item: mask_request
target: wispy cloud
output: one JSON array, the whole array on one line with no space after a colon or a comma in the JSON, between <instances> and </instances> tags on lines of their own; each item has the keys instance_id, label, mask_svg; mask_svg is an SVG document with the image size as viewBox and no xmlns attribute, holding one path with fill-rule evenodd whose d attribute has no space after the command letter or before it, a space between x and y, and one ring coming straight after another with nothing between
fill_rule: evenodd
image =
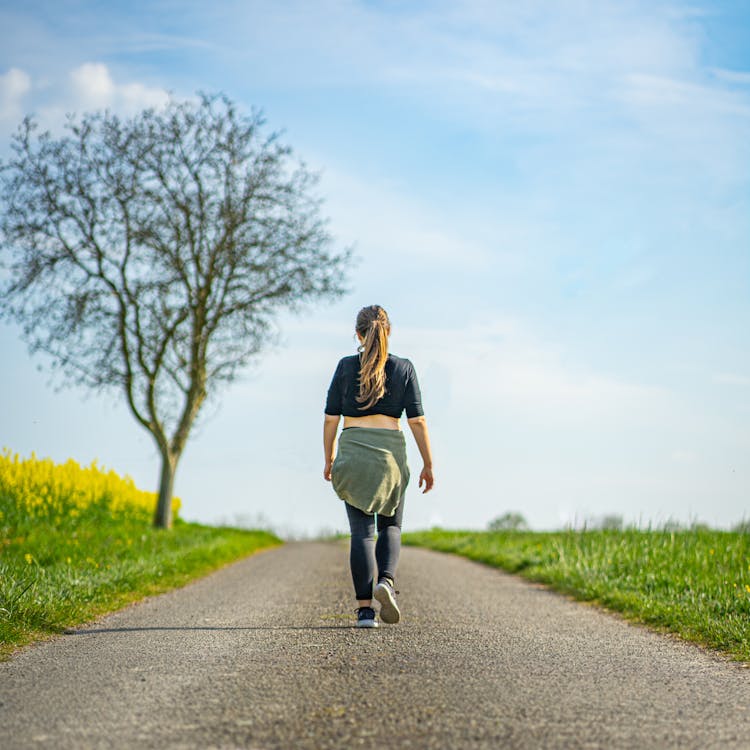
<instances>
[{"instance_id":1,"label":"wispy cloud","mask_svg":"<svg viewBox=\"0 0 750 750\"><path fill-rule=\"evenodd\" d=\"M357 250L366 262L368 272L377 274L378 270L387 268L403 277L422 271L431 273L461 269L465 272L476 271L503 260L502 254L478 240L471 240L458 216L442 216L432 207L397 182L366 180L350 171L330 167L323 170L323 186L327 199L327 208L331 212L337 232L345 242L357 240ZM505 258L511 263L512 256L509 252Z\"/></svg>"},{"instance_id":2,"label":"wispy cloud","mask_svg":"<svg viewBox=\"0 0 750 750\"><path fill-rule=\"evenodd\" d=\"M613 225L632 223L632 215L641 214L646 222L658 222L663 235L674 236L680 215L695 213L694 201L700 201L702 216L708 215L706 194L726 197L726 191L747 188L750 156L750 95L741 72L720 72L704 65L705 31L700 23L708 11L678 3L623 2L490 3L476 1L402 7L326 2L311 6L300 2L237 8L240 20L233 29L226 28L226 45L251 66L256 85L327 91L343 86L398 94L408 116L449 122L489 145L488 151L512 154L511 173L527 205L534 199L565 215L570 207ZM579 226L575 245L587 244L585 226ZM293 63L301 54L306 62L303 73ZM536 211L532 223L552 218ZM279 62L272 66L261 62L270 55ZM507 177L498 172L496 185ZM475 162L470 174L481 170ZM713 229L722 232L722 220Z\"/></svg>"},{"instance_id":3,"label":"wispy cloud","mask_svg":"<svg viewBox=\"0 0 750 750\"><path fill-rule=\"evenodd\" d=\"M495 422L503 414L513 413L532 424L545 423L549 426L569 424L608 425L608 430L614 430L626 423L648 422L656 410L667 408L674 401L669 391L659 386L629 382L622 378L599 372L581 362L576 362L561 344L547 341L537 335L520 319L506 316L482 319L460 329L408 328L397 335L406 350L415 352L426 369L435 366L449 379L451 396L443 400L440 406L481 415L490 422Z\"/></svg>"},{"instance_id":4,"label":"wispy cloud","mask_svg":"<svg viewBox=\"0 0 750 750\"><path fill-rule=\"evenodd\" d=\"M750 375L745 375L734 373L717 373L712 376L712 381L717 384L745 387L750 387Z\"/></svg>"},{"instance_id":5,"label":"wispy cloud","mask_svg":"<svg viewBox=\"0 0 750 750\"><path fill-rule=\"evenodd\" d=\"M622 81L620 96L629 107L651 113L659 111L664 112L701 115L705 118L707 114L734 115L750 119L750 98L731 89L721 88L663 76L638 73L633 73L625 76Z\"/></svg>"},{"instance_id":6,"label":"wispy cloud","mask_svg":"<svg viewBox=\"0 0 750 750\"><path fill-rule=\"evenodd\" d=\"M731 70L720 68L709 68L710 72L717 78L732 84L745 85L750 86L750 71L743 71Z\"/></svg>"}]
</instances>

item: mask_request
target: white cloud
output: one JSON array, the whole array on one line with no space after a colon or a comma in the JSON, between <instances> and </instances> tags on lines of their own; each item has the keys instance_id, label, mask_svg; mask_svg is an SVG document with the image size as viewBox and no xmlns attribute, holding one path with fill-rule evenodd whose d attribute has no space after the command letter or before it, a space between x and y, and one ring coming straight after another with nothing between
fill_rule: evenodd
<instances>
[{"instance_id":1,"label":"white cloud","mask_svg":"<svg viewBox=\"0 0 750 750\"><path fill-rule=\"evenodd\" d=\"M450 393L442 406L452 409L484 414L490 423L507 412L522 413L534 424L544 421L550 425L577 424L608 419L627 422L653 419L654 410L660 410L671 404L671 394L663 388L634 383L591 370L581 363L572 362L563 346L539 339L521 320L510 317L492 317L460 329L407 329L398 332L399 339L404 342L404 349L415 353L424 368L436 367L448 377Z\"/></svg>"},{"instance_id":2,"label":"white cloud","mask_svg":"<svg viewBox=\"0 0 750 750\"><path fill-rule=\"evenodd\" d=\"M29 74L19 68L12 68L6 73L0 75L0 121L14 121L20 119L22 112L22 102L24 98L30 91L32 86Z\"/></svg>"},{"instance_id":3,"label":"white cloud","mask_svg":"<svg viewBox=\"0 0 750 750\"><path fill-rule=\"evenodd\" d=\"M108 106L112 101L115 91L115 86L108 69L106 65L94 63L87 63L71 71L70 75L73 91L79 101L93 107L101 107Z\"/></svg>"},{"instance_id":4,"label":"white cloud","mask_svg":"<svg viewBox=\"0 0 750 750\"><path fill-rule=\"evenodd\" d=\"M399 183L361 177L335 168L325 168L322 184L326 194L326 209L331 215L338 234L347 242L349 238L357 238L357 251L372 263L372 273L389 265L402 279L406 273L420 270L424 273L460 270L465 273L486 270L492 265L500 263L509 268L517 265L521 259L515 248L529 245L533 228L520 221L494 217L479 227L462 218L457 210L445 215Z\"/></svg>"},{"instance_id":5,"label":"white cloud","mask_svg":"<svg viewBox=\"0 0 750 750\"><path fill-rule=\"evenodd\" d=\"M145 108L161 108L169 101L170 95L166 89L149 85L136 81L119 82L115 79L107 66L101 63L86 63L61 74L46 73L35 79L24 70L12 68L6 73L0 75L0 123L17 124L26 112L34 112L43 128L58 131L62 128L67 113L101 109L108 109L120 115L132 115Z\"/></svg>"},{"instance_id":6,"label":"white cloud","mask_svg":"<svg viewBox=\"0 0 750 750\"><path fill-rule=\"evenodd\" d=\"M86 63L71 71L70 76L72 100L71 105L73 109L98 109L109 108L123 114L131 114L148 107L160 107L166 104L169 98L168 92L161 88L147 86L141 83L135 82L119 84L114 81L108 67L101 63Z\"/></svg>"},{"instance_id":7,"label":"white cloud","mask_svg":"<svg viewBox=\"0 0 750 750\"><path fill-rule=\"evenodd\" d=\"M136 81L121 82L115 79L106 64L89 62L60 73L47 72L34 79L24 71L12 69L0 78L0 121L18 122L25 112L34 112L42 128L57 132L64 126L66 114L93 110L106 109L121 115L132 115L146 108L160 108L169 101L170 95L166 89Z\"/></svg>"},{"instance_id":8,"label":"white cloud","mask_svg":"<svg viewBox=\"0 0 750 750\"><path fill-rule=\"evenodd\" d=\"M148 107L159 108L167 104L169 97L168 91L155 87L149 87L143 84L137 83L132 83L119 86L116 91L123 109L128 112L134 112Z\"/></svg>"}]
</instances>

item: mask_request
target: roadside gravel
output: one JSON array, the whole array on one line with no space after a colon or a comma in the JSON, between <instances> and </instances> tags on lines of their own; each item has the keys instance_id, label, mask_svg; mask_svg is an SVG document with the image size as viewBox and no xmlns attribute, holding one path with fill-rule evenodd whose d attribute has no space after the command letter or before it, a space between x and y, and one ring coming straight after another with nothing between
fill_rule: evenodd
<instances>
[{"instance_id":1,"label":"roadside gravel","mask_svg":"<svg viewBox=\"0 0 750 750\"><path fill-rule=\"evenodd\" d=\"M399 625L370 630L355 630L346 543L295 543L254 555L180 589L141 602L49 642L28 647L0 666L0 745L4 748L205 748L312 749L364 747L459 748L750 748L750 669L698 648L647 630L504 573L457 557L411 548L403 549L398 582L403 619Z\"/></svg>"}]
</instances>

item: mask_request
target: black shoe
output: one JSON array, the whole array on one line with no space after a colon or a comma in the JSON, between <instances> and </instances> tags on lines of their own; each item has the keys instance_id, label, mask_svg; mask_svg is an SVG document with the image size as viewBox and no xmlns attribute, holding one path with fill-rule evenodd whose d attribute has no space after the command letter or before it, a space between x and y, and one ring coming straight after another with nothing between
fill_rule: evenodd
<instances>
[{"instance_id":1,"label":"black shoe","mask_svg":"<svg viewBox=\"0 0 750 750\"><path fill-rule=\"evenodd\" d=\"M400 611L396 602L394 589L387 579L378 583L374 590L374 598L381 604L380 616L383 621L388 624L397 624L400 620Z\"/></svg>"},{"instance_id":2,"label":"black shoe","mask_svg":"<svg viewBox=\"0 0 750 750\"><path fill-rule=\"evenodd\" d=\"M374 609L371 607L359 607L357 610L357 620L356 627L363 628L377 628L378 624L376 620L376 615Z\"/></svg>"}]
</instances>

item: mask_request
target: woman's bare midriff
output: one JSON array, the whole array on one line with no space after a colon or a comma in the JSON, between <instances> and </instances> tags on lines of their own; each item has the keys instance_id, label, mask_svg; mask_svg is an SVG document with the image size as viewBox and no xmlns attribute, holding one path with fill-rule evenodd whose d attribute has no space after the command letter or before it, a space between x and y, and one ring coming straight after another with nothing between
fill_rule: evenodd
<instances>
[{"instance_id":1,"label":"woman's bare midriff","mask_svg":"<svg viewBox=\"0 0 750 750\"><path fill-rule=\"evenodd\" d=\"M400 430L400 423L399 419L383 414L372 414L359 417L344 416L344 428L351 427L374 428Z\"/></svg>"}]
</instances>

